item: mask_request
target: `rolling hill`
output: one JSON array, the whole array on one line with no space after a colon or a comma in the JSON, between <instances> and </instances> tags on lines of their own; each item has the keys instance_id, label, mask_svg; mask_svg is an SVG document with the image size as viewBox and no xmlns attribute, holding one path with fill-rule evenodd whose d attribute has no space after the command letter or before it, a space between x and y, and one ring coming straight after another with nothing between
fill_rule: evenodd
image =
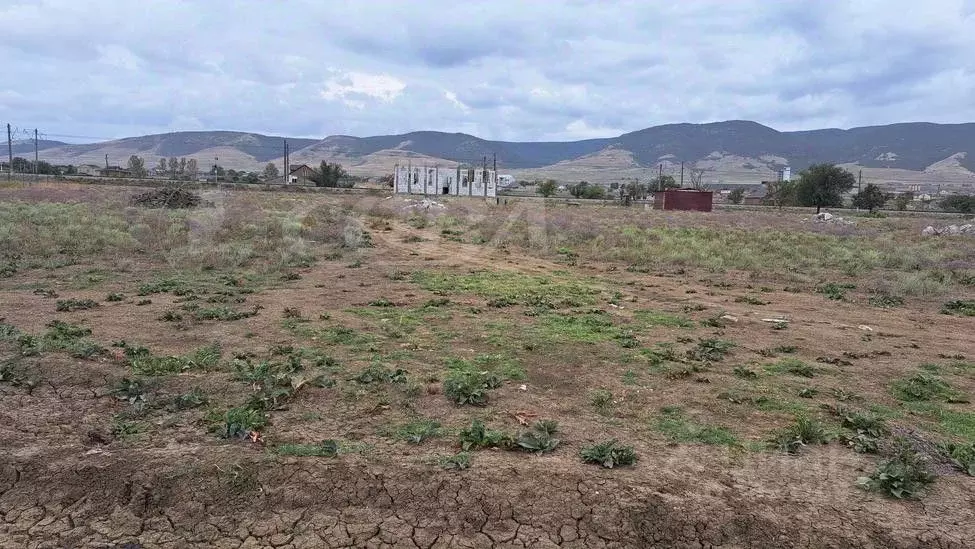
<instances>
[{"instance_id":1,"label":"rolling hill","mask_svg":"<svg viewBox=\"0 0 975 549\"><path fill-rule=\"evenodd\" d=\"M293 164L306 163L315 165L324 160L340 162L357 175L378 175L389 172L395 163L438 164L479 163L496 155L501 169L521 177L547 177L607 181L627 177L644 177L661 165L669 173L674 173L683 161L687 169L703 169L711 181L754 182L771 177L787 165L796 172L816 162L831 162L865 170L872 178L897 183L924 182L975 187L975 123L959 124L907 123L856 128L782 132L751 121L727 121L703 124L672 124L652 127L610 138L565 142L510 142L486 140L468 134L427 131L371 137L331 136L321 140L289 138ZM227 168L258 170L269 160L281 164L284 138L229 131L203 131L151 135L83 145L46 144L41 156L50 162L103 164L107 153L111 163L123 164L132 153L146 158L147 165L155 165L159 157L182 156L196 157L204 166L216 159Z\"/></svg>"}]
</instances>

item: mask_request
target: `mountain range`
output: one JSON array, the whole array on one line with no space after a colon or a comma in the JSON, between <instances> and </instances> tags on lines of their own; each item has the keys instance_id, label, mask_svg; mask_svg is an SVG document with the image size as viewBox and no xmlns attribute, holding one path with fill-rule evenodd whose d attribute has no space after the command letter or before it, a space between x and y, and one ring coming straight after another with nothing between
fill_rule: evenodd
<instances>
[{"instance_id":1,"label":"mountain range","mask_svg":"<svg viewBox=\"0 0 975 549\"><path fill-rule=\"evenodd\" d=\"M863 172L865 179L888 185L926 183L975 188L975 123L957 124L909 123L853 128L782 132L752 121L727 121L702 124L671 124L652 127L614 137L566 142L511 142L486 140L468 134L425 131L370 137L331 136L321 140L288 138L230 131L175 132L87 144L69 144L56 141L39 142L40 158L55 163L104 165L107 154L110 164L124 165L131 154L142 156L149 167L156 165L160 157L194 157L202 167L216 162L227 168L259 170L268 162L282 163L284 140L289 142L292 165L306 163L314 166L323 160L342 163L352 174L373 176L388 173L396 163L451 166L461 163L493 163L496 156L500 171L521 178L551 177L562 180L614 181L624 177L650 177L660 170L676 176L680 169L702 171L706 182L756 183L774 176L787 165L795 173L815 162L833 162ZM17 142L14 155L32 156L33 142Z\"/></svg>"}]
</instances>

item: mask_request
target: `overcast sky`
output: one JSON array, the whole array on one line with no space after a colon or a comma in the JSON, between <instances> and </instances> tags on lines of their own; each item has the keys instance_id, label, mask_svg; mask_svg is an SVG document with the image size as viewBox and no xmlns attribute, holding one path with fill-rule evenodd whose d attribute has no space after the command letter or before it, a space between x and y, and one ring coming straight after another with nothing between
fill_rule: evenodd
<instances>
[{"instance_id":1,"label":"overcast sky","mask_svg":"<svg viewBox=\"0 0 975 549\"><path fill-rule=\"evenodd\" d=\"M807 0L686 0L678 1L494 0L487 2L446 0L354 1L0 0L0 120L59 139L66 135L109 138L182 130L222 129L316 138L334 134L373 135L423 130L459 131L504 140L563 140L610 136L664 123L750 119L783 130L860 126L908 121L975 122L975 0Z\"/></svg>"}]
</instances>

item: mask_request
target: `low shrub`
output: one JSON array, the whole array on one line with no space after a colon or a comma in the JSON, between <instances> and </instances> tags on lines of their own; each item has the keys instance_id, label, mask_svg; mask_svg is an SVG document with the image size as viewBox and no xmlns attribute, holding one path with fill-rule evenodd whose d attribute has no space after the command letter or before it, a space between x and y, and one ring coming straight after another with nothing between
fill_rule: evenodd
<instances>
[{"instance_id":1,"label":"low shrub","mask_svg":"<svg viewBox=\"0 0 975 549\"><path fill-rule=\"evenodd\" d=\"M905 441L899 441L894 456L880 463L876 471L870 475L858 479L857 484L866 489L882 493L888 496L900 499L920 497L927 486L936 481L936 476L928 467L927 459L918 453Z\"/></svg>"},{"instance_id":2,"label":"low shrub","mask_svg":"<svg viewBox=\"0 0 975 549\"><path fill-rule=\"evenodd\" d=\"M597 464L607 468L613 468L617 466L633 465L637 460L637 455L632 447L619 444L616 439L605 442L598 443L584 447L580 452L583 462Z\"/></svg>"}]
</instances>

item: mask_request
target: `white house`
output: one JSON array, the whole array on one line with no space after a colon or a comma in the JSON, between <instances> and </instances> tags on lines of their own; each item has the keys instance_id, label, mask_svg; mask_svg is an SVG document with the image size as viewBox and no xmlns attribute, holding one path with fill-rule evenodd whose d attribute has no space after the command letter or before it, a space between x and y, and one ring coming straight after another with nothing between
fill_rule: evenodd
<instances>
[{"instance_id":1,"label":"white house","mask_svg":"<svg viewBox=\"0 0 975 549\"><path fill-rule=\"evenodd\" d=\"M465 167L449 168L436 166L432 167L426 166L396 165L394 169L394 189L397 194L469 196L496 197L498 178L494 170L481 167Z\"/></svg>"}]
</instances>

